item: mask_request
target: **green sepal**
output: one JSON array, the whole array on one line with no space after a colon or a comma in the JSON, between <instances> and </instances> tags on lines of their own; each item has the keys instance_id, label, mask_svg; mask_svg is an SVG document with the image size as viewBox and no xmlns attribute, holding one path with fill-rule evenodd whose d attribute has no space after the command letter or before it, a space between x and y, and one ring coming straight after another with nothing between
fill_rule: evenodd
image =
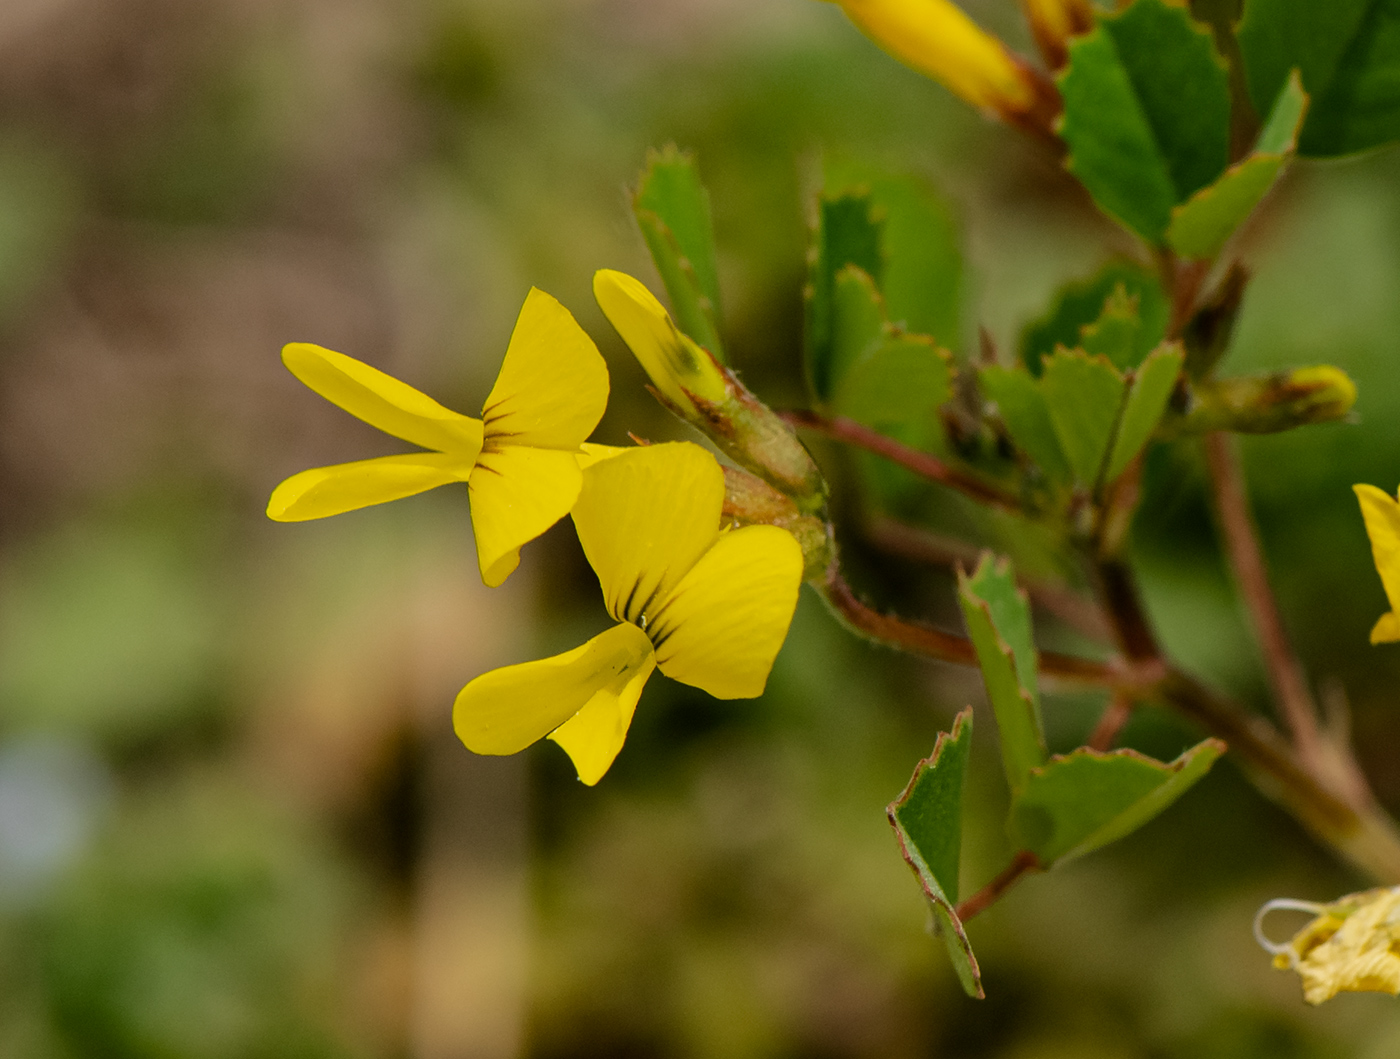
<instances>
[{"instance_id":1,"label":"green sepal","mask_svg":"<svg viewBox=\"0 0 1400 1059\"><path fill-rule=\"evenodd\" d=\"M1096 490L1113 439L1126 388L1124 378L1105 357L1092 357L1080 350L1060 350L1046 359L1041 385L1057 437L1076 478L1087 487Z\"/></svg>"},{"instance_id":2,"label":"green sepal","mask_svg":"<svg viewBox=\"0 0 1400 1059\"><path fill-rule=\"evenodd\" d=\"M632 199L634 214L669 296L677 323L681 330L714 355L722 364L725 359L719 332L720 298L712 222L708 195L701 182L694 157L669 144L659 151L648 151L647 164Z\"/></svg>"},{"instance_id":3,"label":"green sepal","mask_svg":"<svg viewBox=\"0 0 1400 1059\"><path fill-rule=\"evenodd\" d=\"M1273 186L1296 150L1297 138L1308 108L1308 99L1295 69L1285 84L1252 154L1247 158L1229 167L1216 181L1173 209L1167 240L1171 247L1185 257L1212 260Z\"/></svg>"},{"instance_id":4,"label":"green sepal","mask_svg":"<svg viewBox=\"0 0 1400 1059\"><path fill-rule=\"evenodd\" d=\"M1185 354L1179 343L1169 343L1158 348L1134 371L1128 395L1123 406L1104 481L1113 481L1148 442L1165 412L1184 362Z\"/></svg>"},{"instance_id":5,"label":"green sepal","mask_svg":"<svg viewBox=\"0 0 1400 1059\"><path fill-rule=\"evenodd\" d=\"M847 266L854 266L866 275L877 293L884 271L880 224L874 219L872 200L868 194L819 197L808 283L804 291L805 305L804 349L806 370L814 396L821 402L828 402L840 375L833 363L836 332L839 325L837 301L837 278Z\"/></svg>"},{"instance_id":6,"label":"green sepal","mask_svg":"<svg viewBox=\"0 0 1400 1059\"><path fill-rule=\"evenodd\" d=\"M827 162L826 193L868 194L880 224L883 275L877 274L891 323L908 331L932 336L945 345L956 345L960 332L963 266L960 229L951 208L926 181L911 175L894 175L855 161Z\"/></svg>"},{"instance_id":7,"label":"green sepal","mask_svg":"<svg viewBox=\"0 0 1400 1059\"><path fill-rule=\"evenodd\" d=\"M1061 289L1047 314L1027 326L1022 333L1020 348L1021 360L1032 374L1038 376L1043 368L1042 357L1052 354L1058 346L1072 348L1082 345L1084 328L1095 323L1103 314L1109 300L1120 287L1135 302L1140 325L1129 367L1139 362L1163 339L1168 322L1169 306L1155 275L1132 262L1114 259L1092 276L1069 284Z\"/></svg>"},{"instance_id":8,"label":"green sepal","mask_svg":"<svg viewBox=\"0 0 1400 1059\"><path fill-rule=\"evenodd\" d=\"M1014 444L1040 467L1048 481L1065 486L1073 481L1073 473L1058 440L1044 395L1037 380L1022 368L1012 369L991 365L979 369L979 381L984 398L995 403L999 415Z\"/></svg>"},{"instance_id":9,"label":"green sepal","mask_svg":"<svg viewBox=\"0 0 1400 1059\"><path fill-rule=\"evenodd\" d=\"M1024 787L1013 795L1007 828L1014 842L1034 853L1045 866L1084 855L1128 835L1158 815L1203 776L1226 749L1224 742L1210 737L1167 764L1129 750L1102 752L1083 747L1064 756L1058 755L1032 771Z\"/></svg>"},{"instance_id":10,"label":"green sepal","mask_svg":"<svg viewBox=\"0 0 1400 1059\"><path fill-rule=\"evenodd\" d=\"M984 997L978 964L955 908L958 892L962 821L962 801L972 736L972 712L969 707L957 715L950 733L939 733L932 756L918 764L904 792L885 809L904 858L916 875L930 906L961 984L968 995L980 999Z\"/></svg>"},{"instance_id":11,"label":"green sepal","mask_svg":"<svg viewBox=\"0 0 1400 1059\"><path fill-rule=\"evenodd\" d=\"M1279 93L1295 67L1313 101L1299 138L1299 153L1306 157L1330 157L1366 150L1400 139L1400 7L1392 0L1249 0L1237 32L1249 93L1258 111L1264 113Z\"/></svg>"},{"instance_id":12,"label":"green sepal","mask_svg":"<svg viewBox=\"0 0 1400 1059\"><path fill-rule=\"evenodd\" d=\"M1037 653L1033 641L1030 608L1026 596L1016 585L1010 560L997 561L991 553L985 553L972 577L959 569L959 601L998 726L1003 763L1009 787L1014 791L1022 789L1032 769L1045 762L1046 752L1036 675Z\"/></svg>"},{"instance_id":13,"label":"green sepal","mask_svg":"<svg viewBox=\"0 0 1400 1059\"><path fill-rule=\"evenodd\" d=\"M846 371L837 386L831 405L833 411L884 432L906 425L920 425L935 422L938 408L951 399L953 373L951 355L927 336L911 334L887 334L862 354Z\"/></svg>"},{"instance_id":14,"label":"green sepal","mask_svg":"<svg viewBox=\"0 0 1400 1059\"><path fill-rule=\"evenodd\" d=\"M1066 166L1084 184L1099 207L1151 243L1160 244L1170 222L1172 207L1215 179L1228 164L1230 100L1226 66L1217 53L1209 31L1192 20L1187 8L1160 0L1139 0L1123 11L1100 18L1095 30L1069 42L1069 65L1058 81L1065 108L1059 133L1070 149Z\"/></svg>"}]
</instances>

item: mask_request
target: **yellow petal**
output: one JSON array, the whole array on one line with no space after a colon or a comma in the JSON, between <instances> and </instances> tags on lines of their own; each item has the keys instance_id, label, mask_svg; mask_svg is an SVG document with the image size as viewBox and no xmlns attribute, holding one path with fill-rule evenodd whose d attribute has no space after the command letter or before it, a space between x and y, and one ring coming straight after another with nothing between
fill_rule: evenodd
<instances>
[{"instance_id":1,"label":"yellow petal","mask_svg":"<svg viewBox=\"0 0 1400 1059\"><path fill-rule=\"evenodd\" d=\"M495 450L483 449L469 478L472 520L482 578L490 588L501 585L518 564L520 547L538 536L569 512L579 494L582 476L574 453L560 450L511 445Z\"/></svg>"},{"instance_id":2,"label":"yellow petal","mask_svg":"<svg viewBox=\"0 0 1400 1059\"><path fill-rule=\"evenodd\" d=\"M482 422L446 408L412 387L358 360L309 343L293 343L283 347L282 358L289 370L308 387L351 414L387 433L433 450L462 454L469 460L474 458L482 443Z\"/></svg>"},{"instance_id":3,"label":"yellow petal","mask_svg":"<svg viewBox=\"0 0 1400 1059\"><path fill-rule=\"evenodd\" d=\"M726 532L683 578L658 609L647 630L656 646L659 668L670 678L701 688L717 698L743 698L760 696L793 617L804 565L801 548L791 534L772 526L754 526Z\"/></svg>"},{"instance_id":4,"label":"yellow petal","mask_svg":"<svg viewBox=\"0 0 1400 1059\"><path fill-rule=\"evenodd\" d=\"M576 450L601 419L607 403L610 384L606 365L593 342L563 305L546 293L532 287L518 317L498 378L482 410L486 436L530 446Z\"/></svg>"},{"instance_id":5,"label":"yellow petal","mask_svg":"<svg viewBox=\"0 0 1400 1059\"><path fill-rule=\"evenodd\" d=\"M1354 486L1372 548L1374 561L1393 612L1400 611L1400 503L1376 487L1364 483Z\"/></svg>"},{"instance_id":6,"label":"yellow petal","mask_svg":"<svg viewBox=\"0 0 1400 1059\"><path fill-rule=\"evenodd\" d=\"M576 455L576 459L581 469L585 469L602 460L608 459L631 450L627 446L615 446L584 442L580 447L581 451Z\"/></svg>"},{"instance_id":7,"label":"yellow petal","mask_svg":"<svg viewBox=\"0 0 1400 1059\"><path fill-rule=\"evenodd\" d=\"M1035 96L1027 75L999 39L982 29L950 0L837 0L853 23L891 55L915 69L935 79L973 105L996 111L1023 111L1031 108Z\"/></svg>"},{"instance_id":8,"label":"yellow petal","mask_svg":"<svg viewBox=\"0 0 1400 1059\"><path fill-rule=\"evenodd\" d=\"M597 783L607 771L622 748L638 700L646 682L656 665L654 654L644 633L634 625L622 624L617 629L630 629L639 634L635 649L640 652L642 643L646 641L647 650L643 661L629 669L626 676L596 692L576 714L548 736L568 753L582 782L591 786Z\"/></svg>"},{"instance_id":9,"label":"yellow petal","mask_svg":"<svg viewBox=\"0 0 1400 1059\"><path fill-rule=\"evenodd\" d=\"M584 483L572 513L582 548L598 576L609 612L620 621L638 621L648 608L662 600L716 539L724 497L724 476L717 462L706 450L686 441L634 448L593 465L583 472Z\"/></svg>"},{"instance_id":10,"label":"yellow petal","mask_svg":"<svg viewBox=\"0 0 1400 1059\"><path fill-rule=\"evenodd\" d=\"M1400 641L1400 616L1392 611L1381 616L1372 628L1370 635L1370 644L1376 644Z\"/></svg>"},{"instance_id":11,"label":"yellow petal","mask_svg":"<svg viewBox=\"0 0 1400 1059\"><path fill-rule=\"evenodd\" d=\"M547 735L602 696L628 702L628 716L655 663L649 639L635 626L623 624L599 634L577 649L553 657L494 670L472 680L456 697L453 715L454 730L467 748L478 754L501 755L514 754Z\"/></svg>"},{"instance_id":12,"label":"yellow petal","mask_svg":"<svg viewBox=\"0 0 1400 1059\"><path fill-rule=\"evenodd\" d=\"M312 469L293 476L280 483L273 492L267 508L268 517L278 521L300 521L321 518L409 496L455 481L465 481L472 468L472 461L462 455L434 452L391 456Z\"/></svg>"},{"instance_id":13,"label":"yellow petal","mask_svg":"<svg viewBox=\"0 0 1400 1059\"><path fill-rule=\"evenodd\" d=\"M708 353L680 332L663 306L641 282L624 273L605 269L594 273L594 293L600 307L641 364L657 389L682 412L691 416L697 414L695 406L685 391L714 404L725 400L727 387Z\"/></svg>"}]
</instances>

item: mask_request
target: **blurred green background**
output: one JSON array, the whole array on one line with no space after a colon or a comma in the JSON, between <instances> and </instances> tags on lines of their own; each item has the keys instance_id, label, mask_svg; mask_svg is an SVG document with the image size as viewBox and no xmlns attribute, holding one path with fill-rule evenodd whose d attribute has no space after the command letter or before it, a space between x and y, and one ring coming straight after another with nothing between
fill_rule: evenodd
<instances>
[{"instance_id":1,"label":"blurred green background","mask_svg":"<svg viewBox=\"0 0 1400 1059\"><path fill-rule=\"evenodd\" d=\"M274 526L261 514L269 490L295 470L388 452L386 439L307 392L278 363L282 343L312 340L369 361L470 413L488 390L525 290L537 284L567 304L608 355L615 396L598 438L687 436L657 405L589 295L593 269L617 266L655 282L623 193L652 144L694 148L713 198L731 360L775 406L798 404L804 201L825 158L850 157L925 175L943 190L966 235L965 334L938 337L966 352L984 325L1006 355L1057 286L1127 245L1051 160L876 51L829 5L787 0L7 0L0 8L0 1057L144 1059L275 1057L1009 1057L1388 1057L1400 1054L1400 1009L1390 997L1348 995L1314 1011L1250 939L1253 909L1275 895L1325 900L1361 885L1225 766L1131 840L1022 886L970 927L990 999L963 998L882 815L959 706L982 699L976 674L879 652L849 638L806 596L763 700L723 703L662 679L650 682L622 757L598 789L585 789L550 744L510 759L475 759L450 734L451 696L479 671L570 647L605 625L594 580L565 525L527 549L521 570L497 592L479 585L464 490L444 491L320 523ZM1384 601L1349 484L1400 482L1400 154L1297 167L1239 247L1256 274L1227 371L1330 360L1353 372L1361 391L1355 422L1248 441L1245 459L1286 618L1313 679L1352 702L1359 752L1383 801L1400 809L1399 652L1365 643ZM1262 709L1264 682L1203 501L1199 453L1187 442L1154 451L1136 545L1155 622L1181 660ZM992 725L979 716L964 890L992 876L1007 855ZM849 554L866 590L909 613L954 622L947 575L919 573L852 540ZM1079 743L1102 703L1064 695L1047 700L1052 750ZM1195 737L1169 717L1140 714L1127 742L1168 757ZM967 7L1024 49L1014 3L986 0ZM822 457L847 487L851 462L825 448Z\"/></svg>"}]
</instances>

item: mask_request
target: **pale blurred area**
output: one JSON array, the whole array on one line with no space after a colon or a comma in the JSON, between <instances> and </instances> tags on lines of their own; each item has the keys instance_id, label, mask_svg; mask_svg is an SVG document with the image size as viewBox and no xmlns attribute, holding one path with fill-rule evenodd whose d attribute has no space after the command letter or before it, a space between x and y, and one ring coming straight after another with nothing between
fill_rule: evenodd
<instances>
[{"instance_id":1,"label":"pale blurred area","mask_svg":"<svg viewBox=\"0 0 1400 1059\"><path fill-rule=\"evenodd\" d=\"M480 671L573 647L604 626L595 584L565 524L531 547L505 588L480 586L464 490L447 490L320 523L273 525L262 508L279 479L308 467L402 450L298 385L277 359L284 342L313 341L366 360L470 414L481 406L526 290L536 284L567 304L609 357L614 397L599 439L685 437L652 400L588 293L596 267L626 268L654 282L624 196L650 145L694 147L714 199L730 349L749 383L778 405L798 403L804 196L820 150L850 153L934 177L964 217L974 273L962 350L984 322L1005 348L1058 282L1089 269L1117 238L1046 159L876 52L827 4L782 0L6 0L0 3L0 1059L508 1059L835 1059L839 1057L1315 1057L1400 1055L1400 1022L1388 997L1348 998L1313 1012L1249 940L1248 917L1269 896L1325 899L1358 885L1225 767L1161 821L1115 850L1025 885L972 929L991 999L980 1006L961 997L882 814L959 705L981 699L975 674L894 659L851 641L807 598L763 700L724 704L655 678L618 764L597 789L583 788L552 744L503 760L472 757L450 731L452 696ZM1381 796L1400 803L1394 660L1364 646L1382 599L1346 486L1399 481L1400 173L1393 153L1300 174L1275 203L1236 361L1252 365L1335 360L1362 384L1361 424L1249 449L1285 608L1312 672L1344 682ZM1163 520L1145 529L1153 606L1168 641L1212 678L1256 702L1263 686L1213 545L1192 455L1166 452L1154 473ZM981 885L1006 857L991 720L980 713L964 889ZM857 567L905 611L953 622L947 580L857 556ZM1055 750L1083 739L1099 704L1067 698L1048 707ZM1145 715L1129 734L1136 746L1169 757L1193 736L1168 718ZM968 5L1018 41L1013 3Z\"/></svg>"}]
</instances>

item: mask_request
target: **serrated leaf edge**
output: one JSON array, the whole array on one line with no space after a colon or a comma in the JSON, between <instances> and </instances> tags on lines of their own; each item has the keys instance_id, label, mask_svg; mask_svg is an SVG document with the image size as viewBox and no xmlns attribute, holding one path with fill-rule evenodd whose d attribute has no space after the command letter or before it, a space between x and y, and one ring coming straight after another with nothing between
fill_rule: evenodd
<instances>
[{"instance_id":1,"label":"serrated leaf edge","mask_svg":"<svg viewBox=\"0 0 1400 1059\"><path fill-rule=\"evenodd\" d=\"M978 999L985 999L978 962L972 949L963 924L957 915L955 907L949 900L897 818L896 810L906 803L923 772L936 765L946 745L961 738L964 725L971 723L973 710L968 706L957 714L950 732L939 732L932 752L928 758L920 760L902 793L885 807L887 818L894 832L902 856L913 872L927 900L945 914L953 932L956 943L967 959L975 991L968 993Z\"/></svg>"}]
</instances>

